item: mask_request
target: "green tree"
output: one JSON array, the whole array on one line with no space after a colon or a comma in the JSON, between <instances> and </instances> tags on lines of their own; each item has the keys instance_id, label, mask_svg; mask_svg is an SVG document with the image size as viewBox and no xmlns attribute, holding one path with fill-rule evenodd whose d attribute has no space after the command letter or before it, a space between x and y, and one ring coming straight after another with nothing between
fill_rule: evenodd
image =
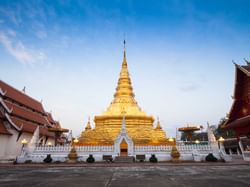
<instances>
[{"instance_id":1,"label":"green tree","mask_svg":"<svg viewBox=\"0 0 250 187\"><path fill-rule=\"evenodd\" d=\"M225 129L224 126L225 122L227 121L226 117L222 117L224 118L221 118L218 124L218 126L215 132L216 139L217 138L218 138L222 136L224 138L234 138L235 136L235 132L233 130L229 129Z\"/></svg>"}]
</instances>

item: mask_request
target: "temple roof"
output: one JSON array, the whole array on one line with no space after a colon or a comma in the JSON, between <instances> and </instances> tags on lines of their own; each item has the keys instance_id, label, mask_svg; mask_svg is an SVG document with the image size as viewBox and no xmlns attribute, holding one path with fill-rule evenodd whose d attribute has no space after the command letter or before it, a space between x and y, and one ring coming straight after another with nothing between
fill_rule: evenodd
<instances>
[{"instance_id":1,"label":"temple roof","mask_svg":"<svg viewBox=\"0 0 250 187\"><path fill-rule=\"evenodd\" d=\"M1 80L0 81L0 87L2 90L4 94L4 97L6 97L17 102L22 104L26 106L27 107L42 113L45 114L45 112L41 103L41 102L38 101L32 98L20 91L9 85Z\"/></svg>"},{"instance_id":2,"label":"temple roof","mask_svg":"<svg viewBox=\"0 0 250 187\"><path fill-rule=\"evenodd\" d=\"M43 116L39 113L33 112L24 108L14 104L7 101L5 101L5 103L11 111L11 114L17 116L21 118L35 122L42 125L50 125L49 121L44 117L46 116Z\"/></svg>"},{"instance_id":3,"label":"temple roof","mask_svg":"<svg viewBox=\"0 0 250 187\"><path fill-rule=\"evenodd\" d=\"M227 125L226 128L227 129L243 128L248 126L249 128L250 120L250 115L243 117L235 120Z\"/></svg>"},{"instance_id":4,"label":"temple roof","mask_svg":"<svg viewBox=\"0 0 250 187\"><path fill-rule=\"evenodd\" d=\"M128 69L128 66L126 58L125 41L124 42L124 52L121 70L113 100L110 105L107 109L102 115L105 116L121 116L126 115L139 116L146 116L146 115L141 109L138 105L135 99L135 95L133 91L132 85Z\"/></svg>"},{"instance_id":5,"label":"temple roof","mask_svg":"<svg viewBox=\"0 0 250 187\"><path fill-rule=\"evenodd\" d=\"M228 118L224 124L223 127L228 128L234 128L246 126L246 125L249 121L248 115L249 117L250 113L250 89L249 85L250 81L250 63L246 60L247 65L239 65L235 63L235 72L236 70L235 77L234 94L233 98L233 102L229 113L227 117L229 117Z\"/></svg>"},{"instance_id":6,"label":"temple roof","mask_svg":"<svg viewBox=\"0 0 250 187\"><path fill-rule=\"evenodd\" d=\"M23 129L21 131L30 133L34 133L37 127L37 124L29 121L23 120L19 118L11 116L12 123L13 122L19 127ZM49 133L49 128L48 128L45 126L43 126L39 125L39 130L40 134L45 136L54 137L54 133L50 132Z\"/></svg>"},{"instance_id":7,"label":"temple roof","mask_svg":"<svg viewBox=\"0 0 250 187\"><path fill-rule=\"evenodd\" d=\"M43 108L42 103L34 99L22 92L14 88L1 80L0 81L0 105L3 109L3 111L0 111L1 118L0 125L0 131L5 133L4 128L3 119L9 122L9 124L13 126L17 131L32 133L34 133L35 129L39 126L40 134L46 136L54 137L54 132L49 132L48 128L61 128L60 123L54 120L51 113L46 112Z\"/></svg>"}]
</instances>

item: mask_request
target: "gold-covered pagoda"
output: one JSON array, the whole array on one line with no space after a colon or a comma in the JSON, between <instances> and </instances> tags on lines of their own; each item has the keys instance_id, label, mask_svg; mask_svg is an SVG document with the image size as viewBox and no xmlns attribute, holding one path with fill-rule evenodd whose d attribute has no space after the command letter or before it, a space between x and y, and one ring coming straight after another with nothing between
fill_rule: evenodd
<instances>
[{"instance_id":1,"label":"gold-covered pagoda","mask_svg":"<svg viewBox=\"0 0 250 187\"><path fill-rule=\"evenodd\" d=\"M129 137L131 137L135 145L165 145L170 143L167 140L166 133L162 130L159 119L155 128L154 127L154 118L150 116L143 112L136 102L128 70L128 66L126 58L125 41L124 42L124 53L121 70L118 82L114 96L113 100L107 110L100 115L94 117L95 128L91 128L90 122L89 120L85 129L81 134L78 145L113 145L115 140L119 134L121 129L122 121L124 115L126 122L126 129Z\"/></svg>"}]
</instances>

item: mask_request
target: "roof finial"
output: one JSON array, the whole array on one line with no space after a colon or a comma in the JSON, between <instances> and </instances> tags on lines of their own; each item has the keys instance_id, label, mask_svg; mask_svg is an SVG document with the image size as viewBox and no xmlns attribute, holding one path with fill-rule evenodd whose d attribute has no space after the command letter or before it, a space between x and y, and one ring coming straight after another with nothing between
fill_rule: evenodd
<instances>
[{"instance_id":1,"label":"roof finial","mask_svg":"<svg viewBox=\"0 0 250 187\"><path fill-rule=\"evenodd\" d=\"M125 38L123 42L124 46L124 53L123 62L126 62L126 41Z\"/></svg>"},{"instance_id":2,"label":"roof finial","mask_svg":"<svg viewBox=\"0 0 250 187\"><path fill-rule=\"evenodd\" d=\"M23 90L22 88L23 93L26 93L26 86L24 86Z\"/></svg>"},{"instance_id":3,"label":"roof finial","mask_svg":"<svg viewBox=\"0 0 250 187\"><path fill-rule=\"evenodd\" d=\"M123 42L124 44L124 52L126 49L126 42L125 38Z\"/></svg>"},{"instance_id":4,"label":"roof finial","mask_svg":"<svg viewBox=\"0 0 250 187\"><path fill-rule=\"evenodd\" d=\"M157 124L155 129L162 129L161 126L160 121L158 115L157 118Z\"/></svg>"},{"instance_id":5,"label":"roof finial","mask_svg":"<svg viewBox=\"0 0 250 187\"><path fill-rule=\"evenodd\" d=\"M88 120L87 124L85 128L85 130L89 130L93 128L91 128L90 120L90 116L88 116Z\"/></svg>"},{"instance_id":6,"label":"roof finial","mask_svg":"<svg viewBox=\"0 0 250 187\"><path fill-rule=\"evenodd\" d=\"M250 65L250 61L248 61L245 57L244 60L247 64L249 66Z\"/></svg>"}]
</instances>

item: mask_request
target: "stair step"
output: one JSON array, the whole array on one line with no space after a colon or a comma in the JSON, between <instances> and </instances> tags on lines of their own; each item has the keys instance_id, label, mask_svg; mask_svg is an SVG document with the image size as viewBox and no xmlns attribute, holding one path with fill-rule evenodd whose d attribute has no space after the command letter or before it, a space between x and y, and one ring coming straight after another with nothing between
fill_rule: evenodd
<instances>
[{"instance_id":1,"label":"stair step","mask_svg":"<svg viewBox=\"0 0 250 187\"><path fill-rule=\"evenodd\" d=\"M134 157L132 156L119 156L115 157L115 158L114 162L123 163L130 163L134 162Z\"/></svg>"},{"instance_id":2,"label":"stair step","mask_svg":"<svg viewBox=\"0 0 250 187\"><path fill-rule=\"evenodd\" d=\"M233 160L243 160L243 156L241 155L229 155L231 156Z\"/></svg>"}]
</instances>

